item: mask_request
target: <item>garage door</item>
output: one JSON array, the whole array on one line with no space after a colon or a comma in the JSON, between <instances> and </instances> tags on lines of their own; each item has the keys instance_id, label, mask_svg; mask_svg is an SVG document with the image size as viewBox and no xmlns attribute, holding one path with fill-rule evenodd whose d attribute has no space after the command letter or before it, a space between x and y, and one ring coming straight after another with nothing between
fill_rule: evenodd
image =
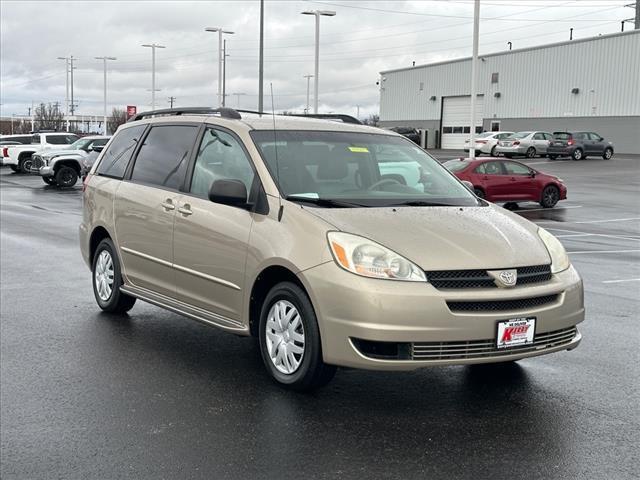
<instances>
[{"instance_id":1,"label":"garage door","mask_svg":"<svg viewBox=\"0 0 640 480\"><path fill-rule=\"evenodd\" d=\"M464 141L469 138L470 130L470 96L461 96L459 97L444 97L443 102L442 133L441 138L441 148L446 149L462 149L464 145ZM476 127L482 128L484 97L478 95L476 106Z\"/></svg>"}]
</instances>

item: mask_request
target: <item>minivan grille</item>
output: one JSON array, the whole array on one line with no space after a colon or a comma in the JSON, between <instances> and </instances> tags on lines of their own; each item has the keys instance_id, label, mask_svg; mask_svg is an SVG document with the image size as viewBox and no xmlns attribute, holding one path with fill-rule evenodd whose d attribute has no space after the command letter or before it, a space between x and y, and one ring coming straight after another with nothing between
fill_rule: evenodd
<instances>
[{"instance_id":1,"label":"minivan grille","mask_svg":"<svg viewBox=\"0 0 640 480\"><path fill-rule=\"evenodd\" d=\"M452 312L483 312L523 310L534 308L553 303L558 300L559 294L556 294L543 296L509 300L475 301L447 301L447 305Z\"/></svg>"},{"instance_id":2,"label":"minivan grille","mask_svg":"<svg viewBox=\"0 0 640 480\"><path fill-rule=\"evenodd\" d=\"M533 345L520 346L498 349L494 339L467 341L435 342L417 342L411 344L411 360L450 360L479 358L530 352L563 345L571 342L577 334L576 326L549 332L535 334Z\"/></svg>"},{"instance_id":3,"label":"minivan grille","mask_svg":"<svg viewBox=\"0 0 640 480\"><path fill-rule=\"evenodd\" d=\"M428 280L436 289L456 289L479 288L497 288L493 278L488 274L487 270L452 270L448 271L425 271ZM517 280L516 285L528 284L545 282L551 280L551 269L550 265L540 265L536 266L517 267Z\"/></svg>"}]
</instances>

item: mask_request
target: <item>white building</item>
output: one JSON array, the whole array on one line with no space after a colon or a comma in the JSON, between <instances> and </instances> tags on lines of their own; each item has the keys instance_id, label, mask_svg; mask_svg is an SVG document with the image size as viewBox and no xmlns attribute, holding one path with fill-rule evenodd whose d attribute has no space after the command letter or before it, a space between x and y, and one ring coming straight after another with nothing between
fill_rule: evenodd
<instances>
[{"instance_id":1,"label":"white building","mask_svg":"<svg viewBox=\"0 0 640 480\"><path fill-rule=\"evenodd\" d=\"M584 130L596 132L613 143L618 153L640 153L640 29L619 33L479 56L478 66L476 131L509 130L513 131L536 130L552 131L565 130ZM427 130L427 148L461 149L470 131L470 96L471 58L456 60L380 72L380 126L409 126Z\"/></svg>"}]
</instances>

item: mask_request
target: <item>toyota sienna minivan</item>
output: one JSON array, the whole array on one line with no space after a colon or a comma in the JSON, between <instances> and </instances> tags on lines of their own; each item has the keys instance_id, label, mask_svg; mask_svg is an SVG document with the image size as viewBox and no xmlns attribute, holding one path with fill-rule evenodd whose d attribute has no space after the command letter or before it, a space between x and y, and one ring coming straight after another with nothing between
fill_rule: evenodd
<instances>
[{"instance_id":1,"label":"toyota sienna minivan","mask_svg":"<svg viewBox=\"0 0 640 480\"><path fill-rule=\"evenodd\" d=\"M138 299L235 334L257 337L266 371L280 384L303 391L328 383L338 366L377 370L409 370L430 366L504 362L576 348L582 338L576 326L584 320L583 284L560 242L547 231L513 213L476 197L467 187L415 143L389 130L323 120L255 114L226 109L177 109L143 113L118 129L85 179L83 219L79 229L82 255L91 269L95 298L102 311L125 314Z\"/></svg>"}]
</instances>

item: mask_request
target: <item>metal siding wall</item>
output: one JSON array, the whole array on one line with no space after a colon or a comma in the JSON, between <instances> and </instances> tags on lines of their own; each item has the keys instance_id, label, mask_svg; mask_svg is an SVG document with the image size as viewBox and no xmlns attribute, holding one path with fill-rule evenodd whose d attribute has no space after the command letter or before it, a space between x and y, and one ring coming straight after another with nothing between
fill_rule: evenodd
<instances>
[{"instance_id":1,"label":"metal siding wall","mask_svg":"<svg viewBox=\"0 0 640 480\"><path fill-rule=\"evenodd\" d=\"M640 116L640 33L631 32L624 35L599 38L587 41L506 54L485 56L479 63L478 93L485 95L485 118L509 117L514 118L610 116ZM471 60L465 60L392 72L383 73L381 96L380 115L382 121L422 120L436 120L440 118L441 96L469 95ZM499 84L491 84L492 72L499 72ZM577 95L570 92L575 86L581 90ZM424 81L424 91L419 90L419 83ZM501 94L500 99L493 96L498 90ZM433 94L437 97L436 101L428 100Z\"/></svg>"}]
</instances>

